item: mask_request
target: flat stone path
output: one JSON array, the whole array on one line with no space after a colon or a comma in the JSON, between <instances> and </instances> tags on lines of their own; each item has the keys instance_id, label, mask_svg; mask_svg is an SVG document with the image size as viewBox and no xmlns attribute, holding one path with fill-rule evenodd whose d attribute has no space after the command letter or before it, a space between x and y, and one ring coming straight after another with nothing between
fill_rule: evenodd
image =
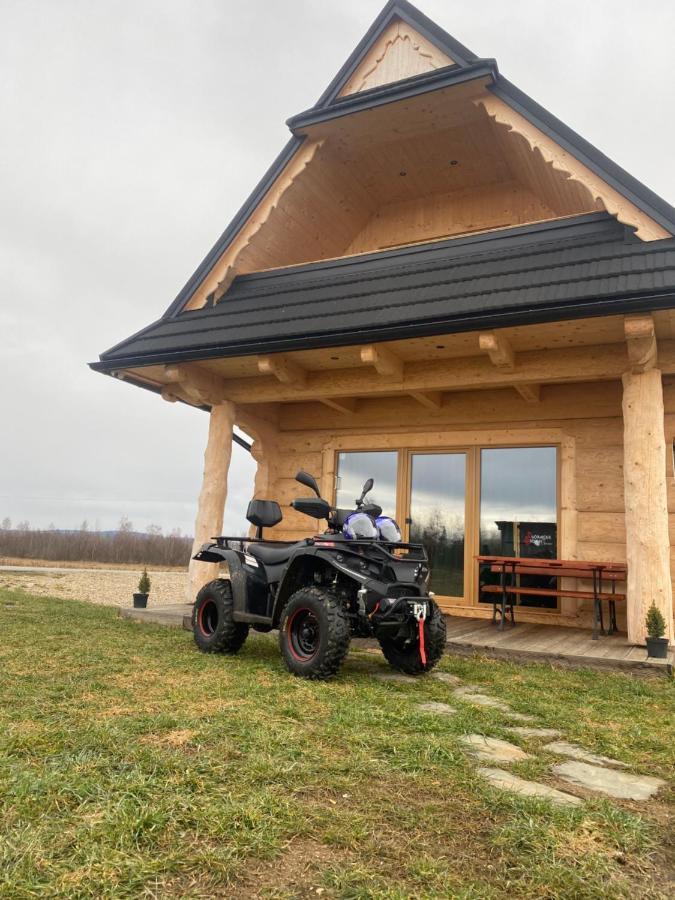
<instances>
[{"instance_id":1,"label":"flat stone path","mask_svg":"<svg viewBox=\"0 0 675 900\"><path fill-rule=\"evenodd\" d=\"M500 763L509 763L534 758L529 754L510 742L499 739L478 734L464 735L461 739L471 754L481 760Z\"/></svg>"},{"instance_id":2,"label":"flat stone path","mask_svg":"<svg viewBox=\"0 0 675 900\"><path fill-rule=\"evenodd\" d=\"M452 694L456 699L476 706L501 712L505 718L530 724L504 726L505 730L517 737L544 742L539 749L568 759L553 766L551 773L570 784L617 799L646 801L667 783L659 778L631 774L620 770L627 768L625 763L593 752L563 739L551 740L562 737L562 732L556 728L539 727L534 716L513 711L508 702L485 693L481 685L465 683L457 676L443 672L432 672L431 677L452 687ZM560 805L576 806L583 802L580 798L542 783L524 779L502 768L479 767L478 772L494 787L525 796L541 798ZM505 765L535 758L535 755L508 741L487 735L474 733L461 736L460 740L467 752L480 761ZM439 716L456 714L457 709L439 700L416 704L419 711ZM410 684L420 683L420 679L397 672L386 672L373 675L380 681Z\"/></svg>"},{"instance_id":3,"label":"flat stone path","mask_svg":"<svg viewBox=\"0 0 675 900\"><path fill-rule=\"evenodd\" d=\"M529 738L551 738L558 737L562 734L559 730L551 728L544 728L528 726L507 726L505 730L521 737Z\"/></svg>"},{"instance_id":4,"label":"flat stone path","mask_svg":"<svg viewBox=\"0 0 675 900\"><path fill-rule=\"evenodd\" d=\"M554 766L552 771L565 781L615 798L639 801L649 800L666 782L661 779L653 777L633 775L628 773L576 761L569 761Z\"/></svg>"},{"instance_id":5,"label":"flat stone path","mask_svg":"<svg viewBox=\"0 0 675 900\"><path fill-rule=\"evenodd\" d=\"M517 721L534 721L534 717L525 714L514 712L508 703L504 701L481 692L479 687L475 685L467 685L457 688L453 691L453 695L460 699L478 706L495 709L506 714L511 718Z\"/></svg>"},{"instance_id":6,"label":"flat stone path","mask_svg":"<svg viewBox=\"0 0 675 900\"><path fill-rule=\"evenodd\" d=\"M418 710L434 714L445 715L456 714L456 709L442 702L430 701L418 705Z\"/></svg>"},{"instance_id":7,"label":"flat stone path","mask_svg":"<svg viewBox=\"0 0 675 900\"><path fill-rule=\"evenodd\" d=\"M445 683L453 685L461 685L462 681L459 677L454 675L450 673L441 672L437 672L433 671L430 676Z\"/></svg>"},{"instance_id":8,"label":"flat stone path","mask_svg":"<svg viewBox=\"0 0 675 900\"><path fill-rule=\"evenodd\" d=\"M412 684L420 683L420 679L416 677L397 672L384 672L375 674L374 676L377 680L385 682Z\"/></svg>"},{"instance_id":9,"label":"flat stone path","mask_svg":"<svg viewBox=\"0 0 675 900\"><path fill-rule=\"evenodd\" d=\"M487 768L481 767L477 771L495 787L525 796L535 797L547 800L559 805L580 805L582 801L577 797L543 784L525 780L509 772L496 768Z\"/></svg>"},{"instance_id":10,"label":"flat stone path","mask_svg":"<svg viewBox=\"0 0 675 900\"><path fill-rule=\"evenodd\" d=\"M542 746L544 750L555 754L572 758L581 761L602 766L611 766L615 767L626 768L626 764L611 758L604 756L595 754L577 745L564 741L555 741Z\"/></svg>"}]
</instances>

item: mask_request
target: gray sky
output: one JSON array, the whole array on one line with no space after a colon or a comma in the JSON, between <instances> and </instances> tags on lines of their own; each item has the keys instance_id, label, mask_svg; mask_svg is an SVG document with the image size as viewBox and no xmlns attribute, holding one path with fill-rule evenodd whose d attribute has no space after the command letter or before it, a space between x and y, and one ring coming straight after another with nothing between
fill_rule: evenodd
<instances>
[{"instance_id":1,"label":"gray sky","mask_svg":"<svg viewBox=\"0 0 675 900\"><path fill-rule=\"evenodd\" d=\"M382 7L384 0L246 0L0 0L0 515L29 520L35 526L75 527L84 519L112 528L125 513L139 529L151 522L192 531L208 416L89 371L86 363L163 312L287 139L286 118L312 105ZM480 55L496 57L505 75L670 202L675 201L672 47L675 7L671 0L566 0L419 1L420 9ZM235 447L225 527L240 528L254 470L246 454Z\"/></svg>"}]
</instances>

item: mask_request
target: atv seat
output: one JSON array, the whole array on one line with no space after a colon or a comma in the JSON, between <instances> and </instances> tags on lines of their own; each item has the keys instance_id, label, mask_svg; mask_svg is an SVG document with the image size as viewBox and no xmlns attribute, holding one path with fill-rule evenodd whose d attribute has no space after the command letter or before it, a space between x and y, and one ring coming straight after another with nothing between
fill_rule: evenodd
<instances>
[{"instance_id":1,"label":"atv seat","mask_svg":"<svg viewBox=\"0 0 675 900\"><path fill-rule=\"evenodd\" d=\"M249 544L246 551L265 565L277 565L286 562L290 557L293 550L298 544L303 542L293 542L286 544L270 545L254 543Z\"/></svg>"}]
</instances>

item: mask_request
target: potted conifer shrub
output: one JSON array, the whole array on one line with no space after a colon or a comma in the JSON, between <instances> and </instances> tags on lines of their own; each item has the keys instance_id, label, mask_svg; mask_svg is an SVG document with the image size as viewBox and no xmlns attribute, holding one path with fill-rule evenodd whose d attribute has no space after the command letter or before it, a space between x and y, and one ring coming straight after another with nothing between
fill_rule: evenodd
<instances>
[{"instance_id":1,"label":"potted conifer shrub","mask_svg":"<svg viewBox=\"0 0 675 900\"><path fill-rule=\"evenodd\" d=\"M138 592L133 594L133 608L146 608L151 585L151 582L147 572L147 568L144 568L143 572L139 581L138 588Z\"/></svg>"},{"instance_id":2,"label":"potted conifer shrub","mask_svg":"<svg viewBox=\"0 0 675 900\"><path fill-rule=\"evenodd\" d=\"M646 618L647 637L646 642L649 657L663 659L667 658L668 646L668 639L664 636L666 628L666 624L663 615L657 608L653 602L648 611Z\"/></svg>"}]
</instances>

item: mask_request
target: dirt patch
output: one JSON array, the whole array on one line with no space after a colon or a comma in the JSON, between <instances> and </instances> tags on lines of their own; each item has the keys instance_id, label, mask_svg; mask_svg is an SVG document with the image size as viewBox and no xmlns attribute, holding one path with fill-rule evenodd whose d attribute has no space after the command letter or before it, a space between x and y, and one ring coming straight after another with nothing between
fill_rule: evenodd
<instances>
[{"instance_id":1,"label":"dirt patch","mask_svg":"<svg viewBox=\"0 0 675 900\"><path fill-rule=\"evenodd\" d=\"M141 737L139 742L148 745L160 747L174 748L181 747L190 742L196 733L193 729L174 729L165 733L148 735Z\"/></svg>"},{"instance_id":2,"label":"dirt patch","mask_svg":"<svg viewBox=\"0 0 675 900\"><path fill-rule=\"evenodd\" d=\"M0 571L0 589L21 590L34 595L81 600L100 605L131 606L133 594L137 589L140 572L138 567L132 570L113 570L96 568L56 572L38 572ZM184 603L187 585L187 570L182 570L150 572L151 590L147 606L163 606L175 603Z\"/></svg>"},{"instance_id":3,"label":"dirt patch","mask_svg":"<svg viewBox=\"0 0 675 900\"><path fill-rule=\"evenodd\" d=\"M309 839L295 838L286 847L281 855L272 860L261 863L253 863L248 869L246 876L235 885L230 896L245 897L260 900L264 898L291 897L298 900L321 897L325 898L337 896L334 892L322 887L322 874L325 869L339 863L345 859L345 852Z\"/></svg>"}]
</instances>

